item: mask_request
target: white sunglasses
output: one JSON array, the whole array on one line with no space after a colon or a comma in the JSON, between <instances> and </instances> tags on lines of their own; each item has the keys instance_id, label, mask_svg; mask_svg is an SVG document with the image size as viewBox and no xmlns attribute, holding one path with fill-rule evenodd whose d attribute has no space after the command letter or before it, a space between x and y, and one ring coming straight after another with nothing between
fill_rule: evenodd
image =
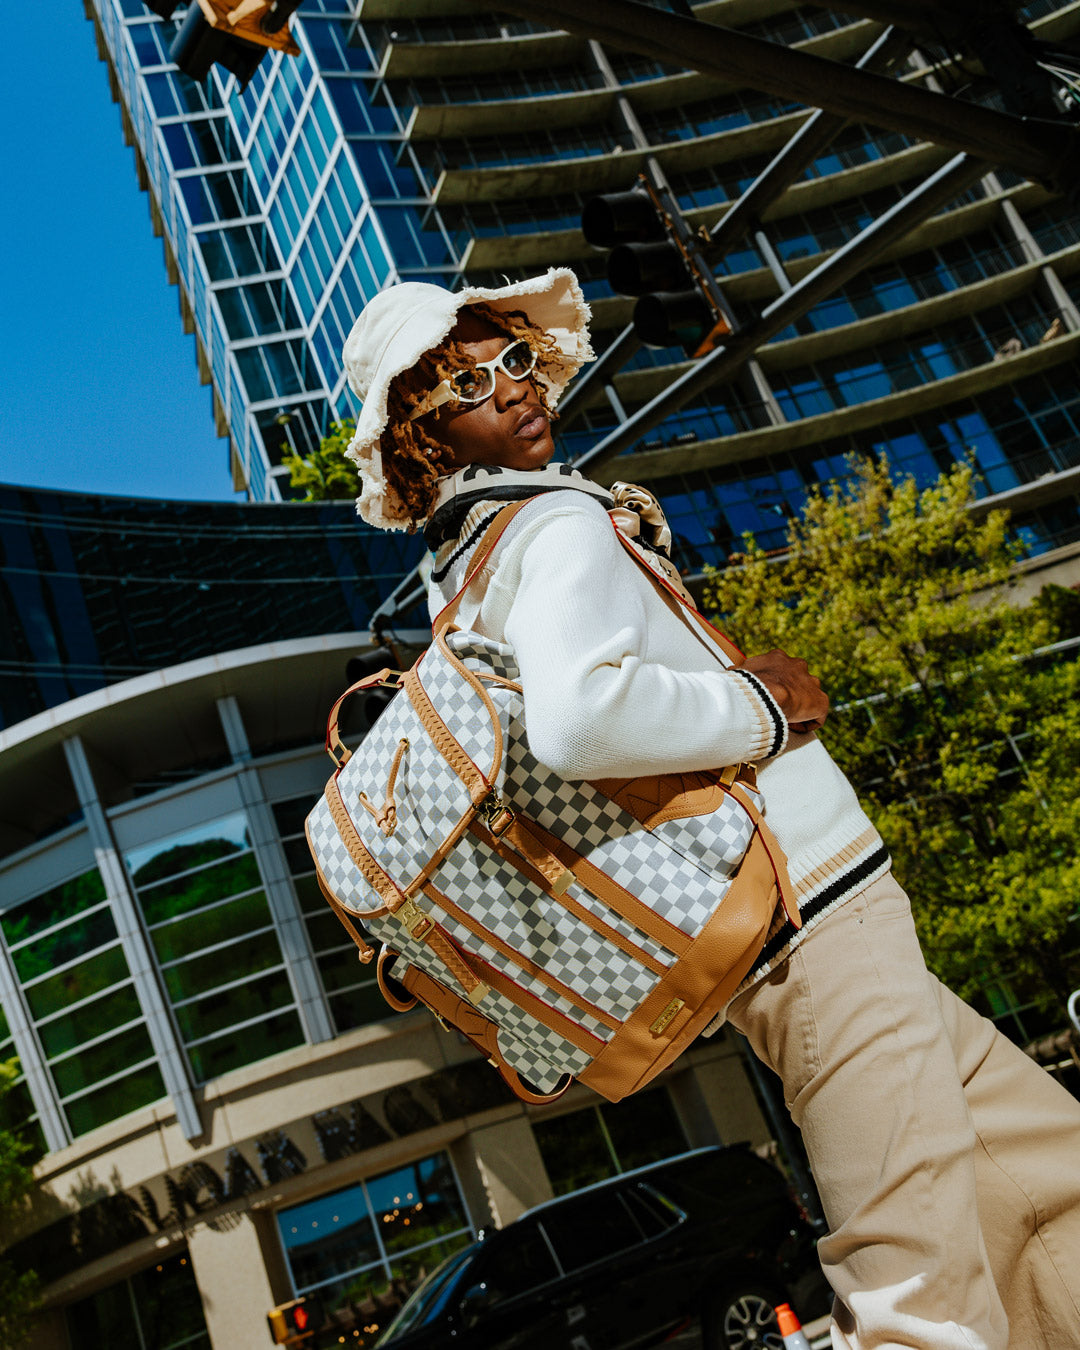
<instances>
[{"instance_id":1,"label":"white sunglasses","mask_svg":"<svg viewBox=\"0 0 1080 1350\"><path fill-rule=\"evenodd\" d=\"M496 384L496 372L500 370L517 383L525 378L535 369L537 358L535 350L525 340L514 340L507 345L498 356L489 361L476 363L475 369L461 369L445 379L424 397L408 417L410 422L449 402L456 406L478 404L492 395Z\"/></svg>"}]
</instances>

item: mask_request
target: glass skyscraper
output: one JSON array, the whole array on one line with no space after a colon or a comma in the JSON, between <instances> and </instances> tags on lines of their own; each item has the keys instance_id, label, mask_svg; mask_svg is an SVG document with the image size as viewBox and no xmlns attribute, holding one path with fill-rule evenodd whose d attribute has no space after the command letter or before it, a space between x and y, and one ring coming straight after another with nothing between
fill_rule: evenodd
<instances>
[{"instance_id":1,"label":"glass skyscraper","mask_svg":"<svg viewBox=\"0 0 1080 1350\"><path fill-rule=\"evenodd\" d=\"M806 112L797 105L455 0L307 0L293 21L301 58L266 56L246 91L218 67L200 87L166 62L175 24L152 17L139 0L90 0L138 163L197 344L202 377L213 381L218 432L231 438L234 482L257 501L289 495L281 454L312 447L331 422L357 410L340 372L340 347L354 317L371 293L401 277L493 284L559 263L575 267L592 302L600 347L627 321L628 303L612 295L578 226L583 199L596 192L629 188L648 155L656 156L691 223L712 225L790 136ZM1080 230L1073 207L1009 172L989 173L764 348L743 373L678 411L621 459L611 476L651 483L665 500L686 572L723 560L748 529L770 547L811 486L843 476L849 453L882 452L900 469L927 480L960 456L973 456L986 494L1006 493L1022 537L1034 552L1066 544L1078 536L1076 485L1067 473L1080 459L1080 386L1076 372ZM724 287L738 318L748 317L895 202L948 157L942 148L850 123L765 213L765 243L747 237L726 254ZM713 0L694 6L696 16L849 63L866 50L882 26L813 5ZM613 383L618 403L630 413L671 381L683 360L681 352L641 349ZM565 431L561 450L570 459L615 425L617 409L601 397ZM1063 39L1080 27L1075 4L1038 0L1019 15L1038 35ZM953 74L913 47L896 74L931 87L948 87ZM976 77L964 96L995 104L999 93Z\"/></svg>"}]
</instances>

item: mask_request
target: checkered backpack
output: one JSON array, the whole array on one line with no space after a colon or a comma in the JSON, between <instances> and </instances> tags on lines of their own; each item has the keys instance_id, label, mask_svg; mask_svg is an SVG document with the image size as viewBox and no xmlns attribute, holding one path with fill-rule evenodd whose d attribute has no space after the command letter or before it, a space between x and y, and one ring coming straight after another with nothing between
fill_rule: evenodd
<instances>
[{"instance_id":1,"label":"checkered backpack","mask_svg":"<svg viewBox=\"0 0 1080 1350\"><path fill-rule=\"evenodd\" d=\"M305 827L323 893L360 948L361 961L375 955L353 920L383 945L376 969L381 990L392 1007L403 1011L419 1001L471 1039L524 1101L552 1101L575 1077L613 1102L644 1086L698 1035L730 998L761 950L780 898L792 922L799 924L782 855L760 815L749 766L644 779L571 782L556 775L531 755L525 732L523 699L511 648L452 625L461 598L523 501L502 509L476 548L464 586L435 622L433 644L406 674L382 671L355 684L335 703L328 722L327 749L337 767ZM379 685L395 685L399 691L353 754L340 741L337 715L346 696ZM629 552L682 615L720 637L627 542Z\"/></svg>"}]
</instances>

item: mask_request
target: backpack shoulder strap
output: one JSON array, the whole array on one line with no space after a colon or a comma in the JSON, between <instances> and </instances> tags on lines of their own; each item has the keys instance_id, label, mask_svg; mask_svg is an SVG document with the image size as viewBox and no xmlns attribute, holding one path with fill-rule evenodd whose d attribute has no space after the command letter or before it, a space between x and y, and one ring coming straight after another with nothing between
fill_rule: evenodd
<instances>
[{"instance_id":1,"label":"backpack shoulder strap","mask_svg":"<svg viewBox=\"0 0 1080 1350\"><path fill-rule=\"evenodd\" d=\"M455 595L433 620L433 633L436 637L450 626L468 589L479 573L508 526L518 513L536 497L531 497L524 500L511 503L501 509L487 527L472 554L463 584Z\"/></svg>"},{"instance_id":2,"label":"backpack shoulder strap","mask_svg":"<svg viewBox=\"0 0 1080 1350\"><path fill-rule=\"evenodd\" d=\"M718 646L735 666L741 665L746 655L689 602L672 583L666 580L652 568L641 554L612 521L616 535L624 549L659 591L667 604L677 613L682 620L702 630L714 644Z\"/></svg>"}]
</instances>

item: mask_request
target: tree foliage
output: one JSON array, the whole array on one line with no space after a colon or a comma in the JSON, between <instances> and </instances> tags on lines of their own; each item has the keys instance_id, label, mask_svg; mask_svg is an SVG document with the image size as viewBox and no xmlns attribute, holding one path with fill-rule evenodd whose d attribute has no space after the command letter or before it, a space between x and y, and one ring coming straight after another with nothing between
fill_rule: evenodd
<instances>
[{"instance_id":1,"label":"tree foliage","mask_svg":"<svg viewBox=\"0 0 1080 1350\"><path fill-rule=\"evenodd\" d=\"M897 874L910 894L930 968L968 998L1003 976L1026 998L1040 998L1056 1017L1080 972L1075 919L1080 888L1080 720L1075 716L1080 679L1076 652L1031 656L1065 635L1076 609L1072 593L1053 587L1028 606L1017 605L1011 595L1016 557L1004 514L972 512L973 474L969 465L958 465L922 491L911 478L893 483L885 463L860 462L848 483L810 497L802 517L790 522L786 554L769 557L749 538L736 566L710 577L705 596L735 640L752 653L776 646L806 658L831 696L834 711L820 735L854 784L892 853Z\"/></svg>"},{"instance_id":2,"label":"tree foliage","mask_svg":"<svg viewBox=\"0 0 1080 1350\"><path fill-rule=\"evenodd\" d=\"M285 456L283 462L290 472L290 486L303 491L305 501L352 499L359 495L360 487L356 467L344 453L355 431L355 420L347 419L332 425L329 434L321 440L319 449L304 457L294 452Z\"/></svg>"},{"instance_id":3,"label":"tree foliage","mask_svg":"<svg viewBox=\"0 0 1080 1350\"><path fill-rule=\"evenodd\" d=\"M33 1330L32 1319L37 1303L39 1282L35 1272L20 1272L0 1254L0 1350L21 1350L30 1343ZM31 1148L16 1132L0 1125L0 1233L10 1233L15 1219L25 1205L33 1183L33 1174L26 1160ZM17 1059L0 1062L0 1123L6 1119L3 1100L14 1086L18 1072Z\"/></svg>"}]
</instances>

